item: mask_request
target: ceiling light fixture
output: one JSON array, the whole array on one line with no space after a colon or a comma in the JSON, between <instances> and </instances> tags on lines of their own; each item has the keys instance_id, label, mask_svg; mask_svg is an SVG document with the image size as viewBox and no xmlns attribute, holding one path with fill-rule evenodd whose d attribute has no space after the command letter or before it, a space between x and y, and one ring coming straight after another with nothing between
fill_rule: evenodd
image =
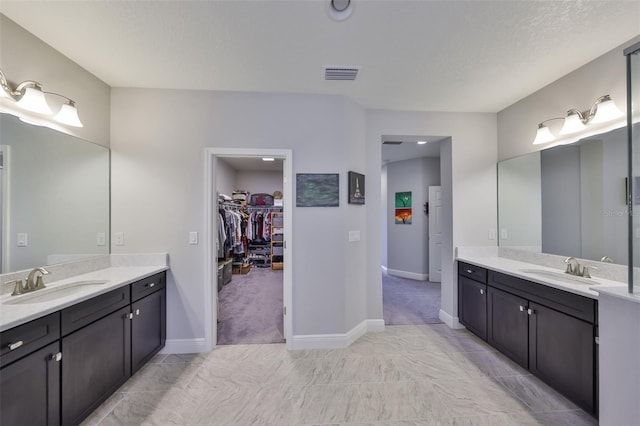
<instances>
[{"instance_id":1,"label":"ceiling light fixture","mask_svg":"<svg viewBox=\"0 0 640 426\"><path fill-rule=\"evenodd\" d=\"M623 117L624 113L617 107L609 95L605 95L598 98L591 106L589 110L583 111L572 109L568 110L562 127L560 131L560 135L571 135L585 130L589 124L596 123L594 124L605 123ZM563 119L561 118L551 118L539 123L536 135L533 144L535 145L547 143L555 140L556 138L544 123L552 120Z\"/></svg>"},{"instance_id":2,"label":"ceiling light fixture","mask_svg":"<svg viewBox=\"0 0 640 426\"><path fill-rule=\"evenodd\" d=\"M419 145L423 145L427 144L427 141L424 141L420 140L422 141L417 141L418 146Z\"/></svg>"},{"instance_id":3,"label":"ceiling light fixture","mask_svg":"<svg viewBox=\"0 0 640 426\"><path fill-rule=\"evenodd\" d=\"M12 99L16 105L25 110L38 114L50 116L54 114L46 100L46 95L54 95L62 98L66 100L59 112L52 118L57 122L71 126L78 127L84 127L79 119L77 110L75 106L75 102L66 96L56 93L43 91L41 84L35 81L28 80L22 82L12 89L8 82L4 73L0 69L0 97Z\"/></svg>"},{"instance_id":4,"label":"ceiling light fixture","mask_svg":"<svg viewBox=\"0 0 640 426\"><path fill-rule=\"evenodd\" d=\"M275 161L275 158L271 157L263 157L262 160L266 162L271 162Z\"/></svg>"}]
</instances>

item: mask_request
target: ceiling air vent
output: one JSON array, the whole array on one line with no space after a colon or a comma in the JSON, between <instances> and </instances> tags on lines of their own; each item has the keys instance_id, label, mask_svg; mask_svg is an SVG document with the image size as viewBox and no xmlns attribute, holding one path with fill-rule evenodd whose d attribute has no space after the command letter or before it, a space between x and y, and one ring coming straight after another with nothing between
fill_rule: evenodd
<instances>
[{"instance_id":1,"label":"ceiling air vent","mask_svg":"<svg viewBox=\"0 0 640 426\"><path fill-rule=\"evenodd\" d=\"M402 144L402 141L383 141L383 144L390 145L397 145Z\"/></svg>"},{"instance_id":2,"label":"ceiling air vent","mask_svg":"<svg viewBox=\"0 0 640 426\"><path fill-rule=\"evenodd\" d=\"M325 80L355 80L357 75L359 71L359 67L337 66L324 66L324 74Z\"/></svg>"}]
</instances>

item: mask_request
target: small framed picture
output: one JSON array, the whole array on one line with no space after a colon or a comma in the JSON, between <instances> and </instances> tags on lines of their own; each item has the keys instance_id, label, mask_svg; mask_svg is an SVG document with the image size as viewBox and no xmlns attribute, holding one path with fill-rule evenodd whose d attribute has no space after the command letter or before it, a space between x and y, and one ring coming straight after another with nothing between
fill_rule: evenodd
<instances>
[{"instance_id":1,"label":"small framed picture","mask_svg":"<svg viewBox=\"0 0 640 426\"><path fill-rule=\"evenodd\" d=\"M353 204L365 205L365 175L355 172L349 171L348 174L348 203Z\"/></svg>"}]
</instances>

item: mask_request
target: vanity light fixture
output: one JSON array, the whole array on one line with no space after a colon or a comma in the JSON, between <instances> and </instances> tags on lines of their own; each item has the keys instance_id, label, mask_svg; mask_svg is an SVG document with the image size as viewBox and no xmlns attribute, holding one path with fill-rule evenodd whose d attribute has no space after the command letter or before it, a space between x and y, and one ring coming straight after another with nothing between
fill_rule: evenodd
<instances>
[{"instance_id":1,"label":"vanity light fixture","mask_svg":"<svg viewBox=\"0 0 640 426\"><path fill-rule=\"evenodd\" d=\"M22 109L35 113L49 116L54 114L46 100L46 95L52 95L60 97L66 100L59 112L52 118L56 121L70 126L79 127L84 127L79 119L77 109L73 100L63 95L56 93L43 91L41 84L35 81L30 80L24 81L18 84L15 89L12 89L8 82L4 73L0 69L0 97L10 98Z\"/></svg>"},{"instance_id":2,"label":"vanity light fixture","mask_svg":"<svg viewBox=\"0 0 640 426\"><path fill-rule=\"evenodd\" d=\"M609 95L605 95L598 98L587 111L580 111L576 109L572 109L568 110L560 133L562 135L570 135L585 130L590 123L605 123L622 117L624 113L618 109L614 102ZM533 145L548 143L556 139L549 129L544 123L561 118L552 118L539 123Z\"/></svg>"}]
</instances>

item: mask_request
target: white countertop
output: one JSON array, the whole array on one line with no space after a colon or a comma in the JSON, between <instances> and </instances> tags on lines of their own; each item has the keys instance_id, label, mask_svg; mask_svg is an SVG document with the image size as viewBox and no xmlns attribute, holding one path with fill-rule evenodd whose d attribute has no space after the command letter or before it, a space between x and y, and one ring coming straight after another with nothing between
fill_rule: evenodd
<instances>
[{"instance_id":1,"label":"white countertop","mask_svg":"<svg viewBox=\"0 0 640 426\"><path fill-rule=\"evenodd\" d=\"M601 295L609 296L629 302L636 303L640 304L640 294L636 293L628 293L628 287L623 287L594 289Z\"/></svg>"},{"instance_id":2,"label":"white countertop","mask_svg":"<svg viewBox=\"0 0 640 426\"><path fill-rule=\"evenodd\" d=\"M40 303L10 304L4 303L10 300L14 301L18 298L32 296L45 289L19 296L7 295L0 297L0 331L4 331L13 327L44 316L80 302L110 291L163 271L168 270L168 266L155 265L157 266L137 266L111 267L90 272L53 282L45 282L47 288L53 288L67 284L83 281L107 281L103 284L84 287L76 287L71 295Z\"/></svg>"},{"instance_id":3,"label":"white countertop","mask_svg":"<svg viewBox=\"0 0 640 426\"><path fill-rule=\"evenodd\" d=\"M626 284L621 282L598 278L582 279L584 283L571 283L572 276L567 274L564 277L564 269L557 269L496 256L483 256L464 255L458 256L457 260L503 273L537 283L594 299L598 299L598 290L605 290L616 291L622 287L626 289ZM545 272L550 273L558 273L563 275L556 277L545 275ZM534 273L530 271L538 271L541 273Z\"/></svg>"}]
</instances>

